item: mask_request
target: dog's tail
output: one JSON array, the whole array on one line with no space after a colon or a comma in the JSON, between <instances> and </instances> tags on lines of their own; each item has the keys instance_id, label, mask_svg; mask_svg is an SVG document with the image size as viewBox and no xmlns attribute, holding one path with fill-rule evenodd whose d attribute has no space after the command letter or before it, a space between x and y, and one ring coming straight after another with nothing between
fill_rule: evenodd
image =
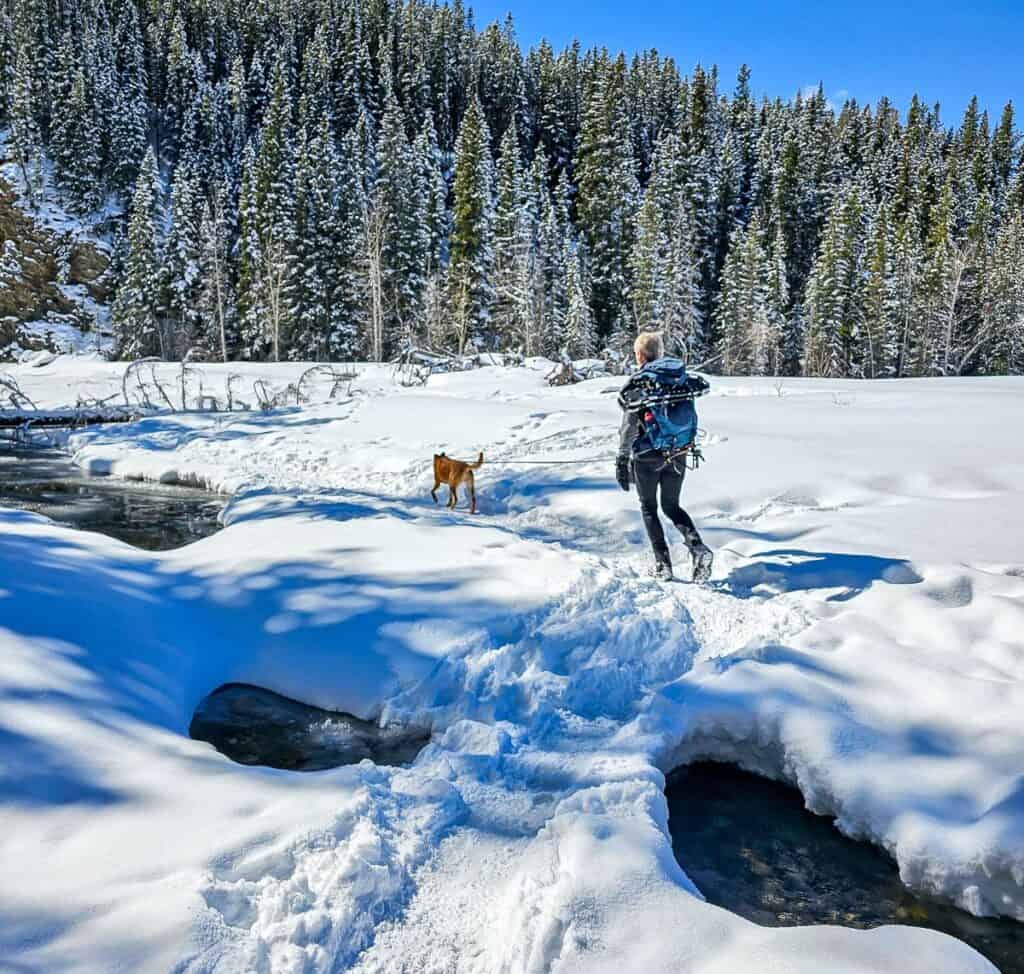
<instances>
[{"instance_id":1,"label":"dog's tail","mask_svg":"<svg viewBox=\"0 0 1024 974\"><path fill-rule=\"evenodd\" d=\"M484 456L482 451L481 451L476 462L469 465L471 469L479 469L483 465L484 461Z\"/></svg>"}]
</instances>

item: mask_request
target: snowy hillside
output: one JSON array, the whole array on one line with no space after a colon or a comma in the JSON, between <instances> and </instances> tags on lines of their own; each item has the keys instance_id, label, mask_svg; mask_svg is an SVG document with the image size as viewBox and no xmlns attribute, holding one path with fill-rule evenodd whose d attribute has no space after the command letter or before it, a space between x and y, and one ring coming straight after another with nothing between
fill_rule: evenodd
<instances>
[{"instance_id":1,"label":"snowy hillside","mask_svg":"<svg viewBox=\"0 0 1024 974\"><path fill-rule=\"evenodd\" d=\"M837 815L840 828L886 847L909 886L949 898L971 912L1024 918L1024 621L1022 380L717 380L701 407L708 464L687 478L683 500L718 555L709 587L654 582L646 576L648 557L636 500L612 480L619 379L548 389L540 363L433 377L426 388L399 389L386 369L363 365L350 394L332 403L262 413L174 414L74 434L68 445L84 470L212 487L232 494L221 533L174 552L153 554L19 512L0 511L0 955L18 971L354 972L895 971L993 971L963 943L925 929L761 928L705 902L672 856L663 775L699 756L729 760L798 785L813 811ZM237 765L186 734L197 702L224 682L253 683L319 706L430 729L433 740L407 770L361 764L307 775ZM123 365L63 358L44 368L14 367L23 389L42 407L118 391ZM430 455L485 452L476 517L432 504ZM298 366L204 367L212 387L233 371L282 387L303 370Z\"/></svg>"}]
</instances>

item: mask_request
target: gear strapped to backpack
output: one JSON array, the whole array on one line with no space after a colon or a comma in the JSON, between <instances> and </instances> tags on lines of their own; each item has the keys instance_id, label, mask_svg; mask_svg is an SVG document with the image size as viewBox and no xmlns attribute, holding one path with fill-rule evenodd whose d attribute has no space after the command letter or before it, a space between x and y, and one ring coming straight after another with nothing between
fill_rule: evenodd
<instances>
[{"instance_id":1,"label":"gear strapped to backpack","mask_svg":"<svg viewBox=\"0 0 1024 974\"><path fill-rule=\"evenodd\" d=\"M692 446L697 434L697 413L693 400L709 392L708 381L701 376L688 374L683 361L670 357L662 357L643 366L629 381L619 395L619 405L623 410L639 414L641 434L634 449L637 454L656 452L668 455L680 452Z\"/></svg>"}]
</instances>

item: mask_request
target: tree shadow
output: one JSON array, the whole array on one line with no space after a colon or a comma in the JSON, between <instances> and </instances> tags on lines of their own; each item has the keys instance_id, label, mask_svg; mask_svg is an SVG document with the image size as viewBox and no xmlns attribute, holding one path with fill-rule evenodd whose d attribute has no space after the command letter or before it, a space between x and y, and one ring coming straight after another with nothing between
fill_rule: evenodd
<instances>
[{"instance_id":1,"label":"tree shadow","mask_svg":"<svg viewBox=\"0 0 1024 974\"><path fill-rule=\"evenodd\" d=\"M74 754L40 738L32 738L0 724L0 752L3 756L0 766L0 795L6 803L24 807L74 805L104 806L113 804L125 797L124 793L110 788L91 779L85 769L76 767Z\"/></svg>"},{"instance_id":2,"label":"tree shadow","mask_svg":"<svg viewBox=\"0 0 1024 974\"><path fill-rule=\"evenodd\" d=\"M9 907L0 903L0 955L3 959L1 968L10 974L50 974L55 970L69 970L82 960L66 956L58 961L52 954L44 953L35 960L29 954L42 952L79 924L84 917L45 911L30 911L21 906Z\"/></svg>"}]
</instances>

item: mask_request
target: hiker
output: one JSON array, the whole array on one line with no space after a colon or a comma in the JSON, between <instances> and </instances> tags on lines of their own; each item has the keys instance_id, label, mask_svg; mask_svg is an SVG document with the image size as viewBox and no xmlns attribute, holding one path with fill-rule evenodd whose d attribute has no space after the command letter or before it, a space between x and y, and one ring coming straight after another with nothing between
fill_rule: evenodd
<instances>
[{"instance_id":1,"label":"hiker","mask_svg":"<svg viewBox=\"0 0 1024 974\"><path fill-rule=\"evenodd\" d=\"M665 355L662 334L644 331L635 340L634 351L639 369L624 386L618 399L623 412L615 477L623 490L629 492L631 481L636 482L644 524L654 552L655 564L652 573L658 579L671 580L673 576L670 552L658 514L658 493L663 512L682 534L692 559L693 581L704 582L711 576L713 552L705 545L690 516L678 504L685 474L687 453L692 449L697 430L697 418L692 399L707 392L708 384L702 377L687 374L683 361Z\"/></svg>"}]
</instances>

